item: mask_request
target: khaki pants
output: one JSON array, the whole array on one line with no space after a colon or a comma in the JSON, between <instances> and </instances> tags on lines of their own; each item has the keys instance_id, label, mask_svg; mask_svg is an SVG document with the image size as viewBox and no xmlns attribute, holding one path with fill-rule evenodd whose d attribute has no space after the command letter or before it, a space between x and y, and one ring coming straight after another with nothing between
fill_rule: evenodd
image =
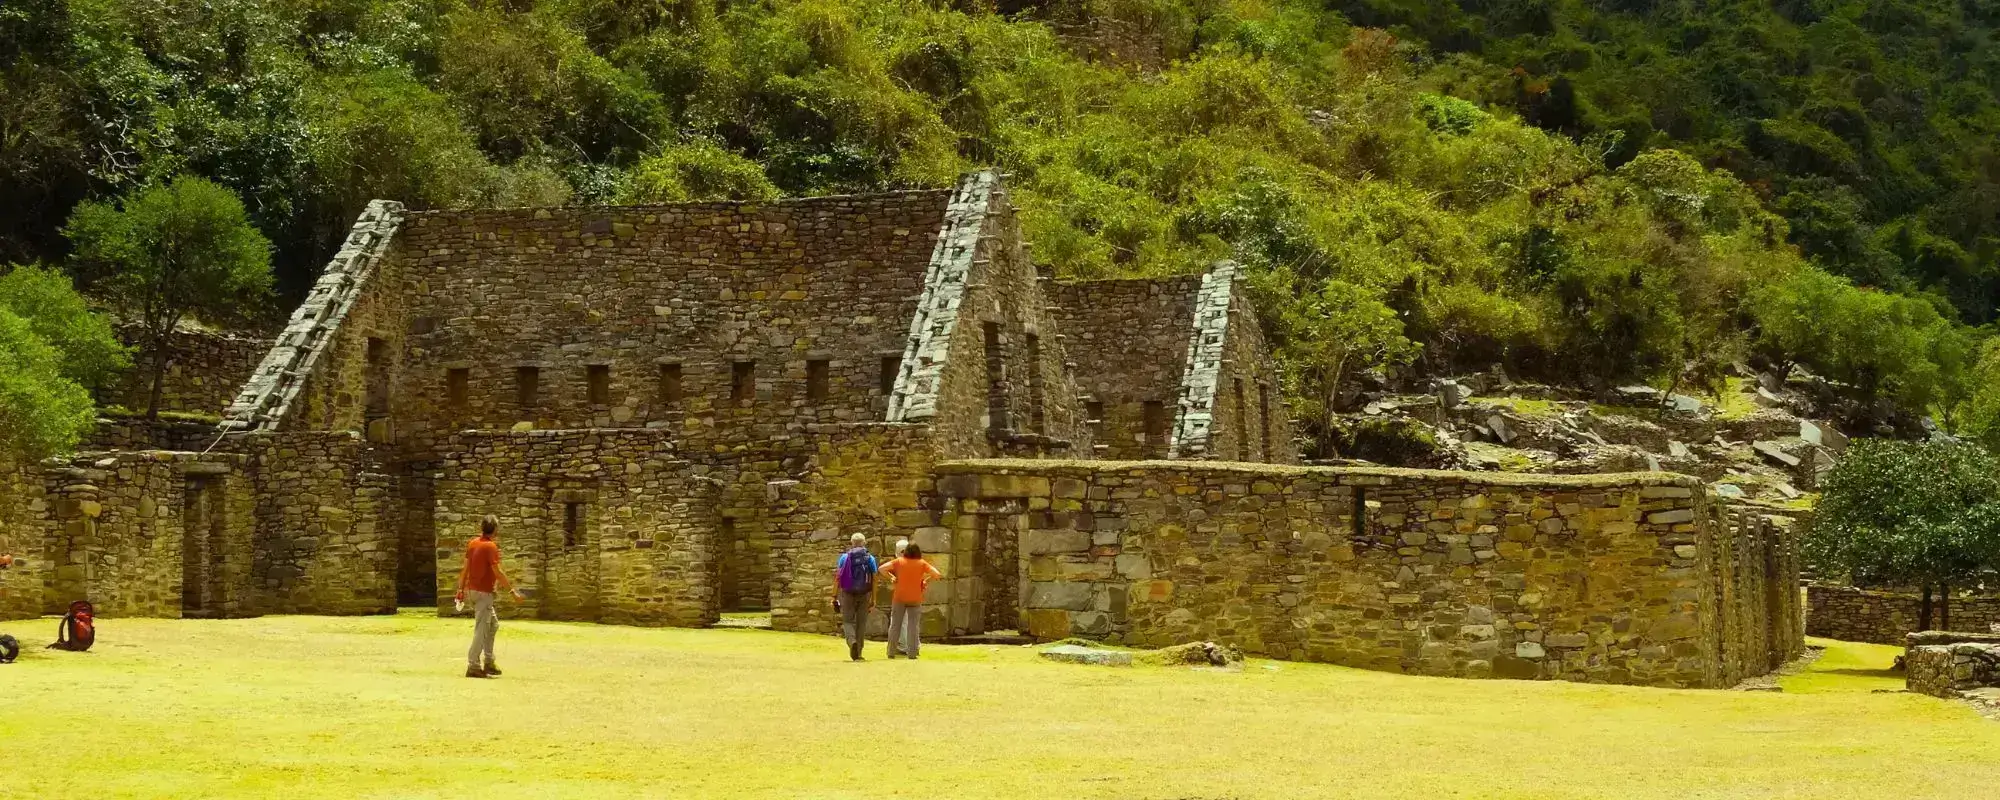
<instances>
[{"instance_id":1,"label":"khaki pants","mask_svg":"<svg viewBox=\"0 0 2000 800\"><path fill-rule=\"evenodd\" d=\"M888 654L892 657L899 653L912 658L917 657L919 649L919 638L921 623L922 603L893 602L891 608L888 623Z\"/></svg>"},{"instance_id":2,"label":"khaki pants","mask_svg":"<svg viewBox=\"0 0 2000 800\"><path fill-rule=\"evenodd\" d=\"M854 593L842 592L840 604L843 635L849 647L850 657L859 657L866 633L868 615L870 608L870 595L866 593Z\"/></svg>"},{"instance_id":3,"label":"khaki pants","mask_svg":"<svg viewBox=\"0 0 2000 800\"><path fill-rule=\"evenodd\" d=\"M494 645L499 621L495 605L495 595L490 592L468 591L466 599L474 611L475 625L472 642L468 652L468 663L472 668L494 663Z\"/></svg>"}]
</instances>

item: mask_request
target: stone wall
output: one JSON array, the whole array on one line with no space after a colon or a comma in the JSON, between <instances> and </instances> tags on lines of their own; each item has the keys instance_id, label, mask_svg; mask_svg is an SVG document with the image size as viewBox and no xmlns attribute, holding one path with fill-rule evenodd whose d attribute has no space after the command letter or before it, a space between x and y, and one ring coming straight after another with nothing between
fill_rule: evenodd
<instances>
[{"instance_id":1,"label":"stone wall","mask_svg":"<svg viewBox=\"0 0 2000 800\"><path fill-rule=\"evenodd\" d=\"M1060 310L1060 325L1076 367L1078 386L1099 413L1093 434L1094 454L1077 455L1121 460L1165 457L1191 331L1194 294L1203 281L1201 275L1169 278L1058 283L1053 292ZM1156 431L1147 432L1147 403L1157 403Z\"/></svg>"},{"instance_id":2,"label":"stone wall","mask_svg":"<svg viewBox=\"0 0 2000 800\"><path fill-rule=\"evenodd\" d=\"M835 589L834 566L853 532L865 533L877 558L889 558L896 539L912 538L947 578L934 583L928 595L923 625L930 636L971 627L970 614L955 627L950 618L953 599L977 600L969 581L962 581L971 565L953 560L970 538L953 542L943 530L930 525L919 506L930 488L933 451L923 426L891 423L842 426L822 430L801 478L771 484L776 579L771 600L774 629L837 635L841 622L832 605ZM878 594L871 631L882 632L890 598L885 585Z\"/></svg>"},{"instance_id":3,"label":"stone wall","mask_svg":"<svg viewBox=\"0 0 2000 800\"><path fill-rule=\"evenodd\" d=\"M265 337L246 333L218 332L184 328L169 334L167 367L162 385L160 410L221 415L264 356L272 342ZM120 405L139 413L148 407L152 386L153 344L140 325L127 324L116 327L118 337L132 348L133 368L125 372L115 384L97 393L100 405Z\"/></svg>"},{"instance_id":4,"label":"stone wall","mask_svg":"<svg viewBox=\"0 0 2000 800\"><path fill-rule=\"evenodd\" d=\"M1888 644L1903 644L1907 635L1921 630L1920 598L1914 593L1866 590L1843 586L1815 584L1807 586L1806 634L1839 640ZM2000 624L2000 597L1972 597L1961 595L1950 600L1950 629L1962 631L1986 631ZM1943 626L1943 600L1933 597L1932 626Z\"/></svg>"},{"instance_id":5,"label":"stone wall","mask_svg":"<svg viewBox=\"0 0 2000 800\"><path fill-rule=\"evenodd\" d=\"M180 617L186 613L239 615L247 611L250 598L249 564L251 560L250 487L229 477L241 470L245 459L236 455L135 451L82 454L68 463L46 465L39 470L46 500L29 525L41 538L40 560L49 566L39 613L61 613L72 600L89 599L101 615Z\"/></svg>"},{"instance_id":6,"label":"stone wall","mask_svg":"<svg viewBox=\"0 0 2000 800\"><path fill-rule=\"evenodd\" d=\"M1205 451L1198 456L1225 460L1288 464L1299 463L1290 416L1283 400L1281 377L1266 343L1252 303L1243 290L1240 279L1231 278L1228 299L1223 358L1214 388L1213 418ZM1210 274L1218 274L1226 265L1218 265ZM1209 329L1203 328L1196 335L1209 335Z\"/></svg>"},{"instance_id":7,"label":"stone wall","mask_svg":"<svg viewBox=\"0 0 2000 800\"><path fill-rule=\"evenodd\" d=\"M449 431L471 428L504 429L526 420L540 428L659 427L677 432L689 453L724 453L818 424L879 419L887 403L881 375L902 353L904 332L943 211L946 192L924 191L857 197L830 197L763 204L725 203L646 207L499 210L414 213L396 242L394 291L409 299L402 324L409 332L392 393L399 434L417 450ZM523 368L534 369L534 397L522 397ZM825 361L823 398L811 391L819 361ZM452 370L462 370L462 390L454 390Z\"/></svg>"},{"instance_id":8,"label":"stone wall","mask_svg":"<svg viewBox=\"0 0 2000 800\"><path fill-rule=\"evenodd\" d=\"M1075 634L1146 647L1208 638L1269 656L1432 675L1537 678L1686 687L1720 686L1796 652L1732 653L1748 639L1730 635L1726 616L1763 625L1764 596L1751 602L1718 586L1715 559L1732 557L1693 478L1658 474L1569 477L1197 464L1184 462L1096 463L977 461L940 464L933 498L923 499L906 524L962 535L1018 538L1018 564L976 564L963 570L979 584L993 583L995 574L1018 569L1018 599L1027 631L1046 640ZM1767 637L1767 648L1794 648L1792 636ZM1777 574L1769 582L1796 585L1796 575Z\"/></svg>"},{"instance_id":9,"label":"stone wall","mask_svg":"<svg viewBox=\"0 0 2000 800\"><path fill-rule=\"evenodd\" d=\"M1090 451L1089 430L1059 326L1060 321L1021 240L1016 213L996 175L981 172L967 178L951 196L944 224L925 274L923 293L908 319L907 345L886 421L929 424L938 453L960 458L999 455L1068 457Z\"/></svg>"},{"instance_id":10,"label":"stone wall","mask_svg":"<svg viewBox=\"0 0 2000 800\"><path fill-rule=\"evenodd\" d=\"M349 431L294 431L231 435L223 446L250 456L248 478L255 496L256 542L252 576L258 595L258 613L370 614L395 612L399 513L393 481L381 453Z\"/></svg>"},{"instance_id":11,"label":"stone wall","mask_svg":"<svg viewBox=\"0 0 2000 800\"><path fill-rule=\"evenodd\" d=\"M1906 687L1909 691L1950 699L1959 698L1968 692L2000 686L2000 635L1971 633L1926 632L1909 635L1904 660Z\"/></svg>"},{"instance_id":12,"label":"stone wall","mask_svg":"<svg viewBox=\"0 0 2000 800\"><path fill-rule=\"evenodd\" d=\"M1732 507L1710 504L1716 556L1710 560L1712 582L1718 594L1720 625L1716 630L1722 661L1722 681L1727 684L1776 669L1804 648L1803 613L1797 579L1800 563L1793 520L1748 507Z\"/></svg>"},{"instance_id":13,"label":"stone wall","mask_svg":"<svg viewBox=\"0 0 2000 800\"><path fill-rule=\"evenodd\" d=\"M45 490L39 476L6 463L0 463L0 556L11 556L13 563L0 569L0 620L28 618L39 615L43 608L46 583L51 577L52 562L48 558L45 533L40 522L47 509Z\"/></svg>"},{"instance_id":14,"label":"stone wall","mask_svg":"<svg viewBox=\"0 0 2000 800\"><path fill-rule=\"evenodd\" d=\"M218 432L215 422L168 418L148 420L142 416L100 416L92 430L86 437L81 449L85 451L128 450L168 450L202 452L218 440Z\"/></svg>"},{"instance_id":15,"label":"stone wall","mask_svg":"<svg viewBox=\"0 0 2000 800\"><path fill-rule=\"evenodd\" d=\"M521 432L463 431L449 439L436 485L438 539L436 572L440 614L450 613L467 541L478 535L480 520L489 513L499 517L504 570L527 592L536 618L644 625L700 626L718 619L715 481L697 476L689 463L675 458L673 442L667 432L639 428Z\"/></svg>"}]
</instances>

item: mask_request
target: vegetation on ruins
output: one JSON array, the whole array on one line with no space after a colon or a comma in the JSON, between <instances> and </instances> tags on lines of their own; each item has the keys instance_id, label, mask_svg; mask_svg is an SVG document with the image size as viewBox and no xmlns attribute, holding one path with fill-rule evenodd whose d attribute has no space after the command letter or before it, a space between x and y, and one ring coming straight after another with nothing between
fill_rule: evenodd
<instances>
[{"instance_id":1,"label":"vegetation on ruins","mask_svg":"<svg viewBox=\"0 0 2000 800\"><path fill-rule=\"evenodd\" d=\"M1921 628L1930 629L1933 594L1949 597L1953 586L1964 588L1978 580L1991 580L2000 565L2000 459L1980 446L1946 442L1905 442L1859 439L1824 477L1822 498L1802 546L1806 560L1822 577L1844 576L1863 586L1916 586L1921 592Z\"/></svg>"},{"instance_id":2,"label":"vegetation on ruins","mask_svg":"<svg viewBox=\"0 0 2000 800\"><path fill-rule=\"evenodd\" d=\"M92 311L64 274L33 265L10 267L0 275L0 466L13 459L34 459L72 449L93 424L94 410L88 389L102 384L129 363L124 346L119 344L106 320Z\"/></svg>"},{"instance_id":3,"label":"vegetation on ruins","mask_svg":"<svg viewBox=\"0 0 2000 800\"><path fill-rule=\"evenodd\" d=\"M152 362L146 366L152 384L146 411L149 418L156 418L170 349L166 340L185 318L220 320L242 317L243 310L264 301L271 284L268 241L249 224L241 201L225 188L198 177L181 177L141 189L115 203L88 201L76 207L63 231L74 245L73 264L90 287L134 315L151 344Z\"/></svg>"},{"instance_id":4,"label":"vegetation on ruins","mask_svg":"<svg viewBox=\"0 0 2000 800\"><path fill-rule=\"evenodd\" d=\"M941 186L979 165L1006 169L1038 260L1073 278L1191 273L1218 256L1246 261L1307 432L1325 440L1345 383L1371 368L1480 369L1501 362L1513 375L1600 389L1629 381L1703 387L1738 359L1813 370L1865 411L1887 401L1952 422L1971 392L1976 350L2000 285L2000 186L1992 142L2000 131L2000 67L1990 35L2000 18L1975 6L1904 3L1500 4L1266 0L1053 0L999 13L900 0L772 0L721 5L670 0L256 0L218 5L183 0L21 0L0 14L0 188L20 209L0 222L0 257L49 260L85 254L60 234L78 204L146 191L185 174L213 180L243 200L249 221L273 243L279 294L296 298L369 198L399 199L414 208L725 199Z\"/></svg>"}]
</instances>

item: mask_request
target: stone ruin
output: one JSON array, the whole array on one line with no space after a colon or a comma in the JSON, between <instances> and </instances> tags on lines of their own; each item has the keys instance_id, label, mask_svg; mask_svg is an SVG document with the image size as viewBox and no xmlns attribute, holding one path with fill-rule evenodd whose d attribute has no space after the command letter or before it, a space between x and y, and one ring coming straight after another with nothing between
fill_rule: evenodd
<instances>
[{"instance_id":1,"label":"stone ruin","mask_svg":"<svg viewBox=\"0 0 2000 800\"><path fill-rule=\"evenodd\" d=\"M830 565L852 531L866 532L879 553L900 537L916 541L945 574L926 598L925 633L950 636L1013 629L1046 639L1078 636L1144 647L1207 639L1257 654L1428 674L1566 679L1673 686L1719 686L1769 670L1802 648L1796 556L1789 529L1714 502L1697 481L1664 474L1568 477L1301 467L1277 373L1234 263L1218 263L1198 276L1060 283L1034 266L1002 180L988 171L946 189L752 203L409 212L393 202L373 202L226 411L210 447L138 442L0 475L0 550L21 558L0 574L0 617L31 616L87 596L112 617L384 612L430 602L447 615L464 544L483 515L498 515L510 571L532 593L523 616L640 625L710 625L726 610L769 610L777 630L833 632Z\"/></svg>"}]
</instances>

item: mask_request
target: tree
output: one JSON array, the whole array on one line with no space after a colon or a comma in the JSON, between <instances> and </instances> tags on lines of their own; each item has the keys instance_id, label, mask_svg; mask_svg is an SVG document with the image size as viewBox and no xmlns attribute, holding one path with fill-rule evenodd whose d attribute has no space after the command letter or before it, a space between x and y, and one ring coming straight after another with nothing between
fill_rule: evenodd
<instances>
[{"instance_id":1,"label":"tree","mask_svg":"<svg viewBox=\"0 0 2000 800\"><path fill-rule=\"evenodd\" d=\"M90 311L67 278L53 271L32 266L12 268L0 276L0 458L33 460L72 449L94 422L94 408L86 387L101 384L129 362L106 321Z\"/></svg>"},{"instance_id":2,"label":"tree","mask_svg":"<svg viewBox=\"0 0 2000 800\"><path fill-rule=\"evenodd\" d=\"M248 223L243 205L232 192L204 179L185 177L139 190L117 204L90 201L79 205L63 231L74 246L77 271L92 278L93 288L129 314L136 314L152 350L147 417L156 419L168 357L168 338L180 323L190 316L220 321L241 316L243 309L254 308L271 291L270 243Z\"/></svg>"},{"instance_id":3,"label":"tree","mask_svg":"<svg viewBox=\"0 0 2000 800\"><path fill-rule=\"evenodd\" d=\"M1971 581L2000 567L2000 459L1977 445L1946 442L1919 443L1866 439L1857 441L1827 475L1819 508L1802 545L1806 561L1822 575L1841 575L1860 585L1915 585L1922 591L1921 627L1930 628L1932 591L1940 589L1946 601L1942 624L1949 625L1949 587Z\"/></svg>"},{"instance_id":4,"label":"tree","mask_svg":"<svg viewBox=\"0 0 2000 800\"><path fill-rule=\"evenodd\" d=\"M11 311L28 324L30 332L55 350L59 357L58 371L66 378L86 388L101 388L120 372L131 366L127 348L119 342L108 320L91 310L68 277L54 270L32 265L15 267L0 275L0 307Z\"/></svg>"}]
</instances>

